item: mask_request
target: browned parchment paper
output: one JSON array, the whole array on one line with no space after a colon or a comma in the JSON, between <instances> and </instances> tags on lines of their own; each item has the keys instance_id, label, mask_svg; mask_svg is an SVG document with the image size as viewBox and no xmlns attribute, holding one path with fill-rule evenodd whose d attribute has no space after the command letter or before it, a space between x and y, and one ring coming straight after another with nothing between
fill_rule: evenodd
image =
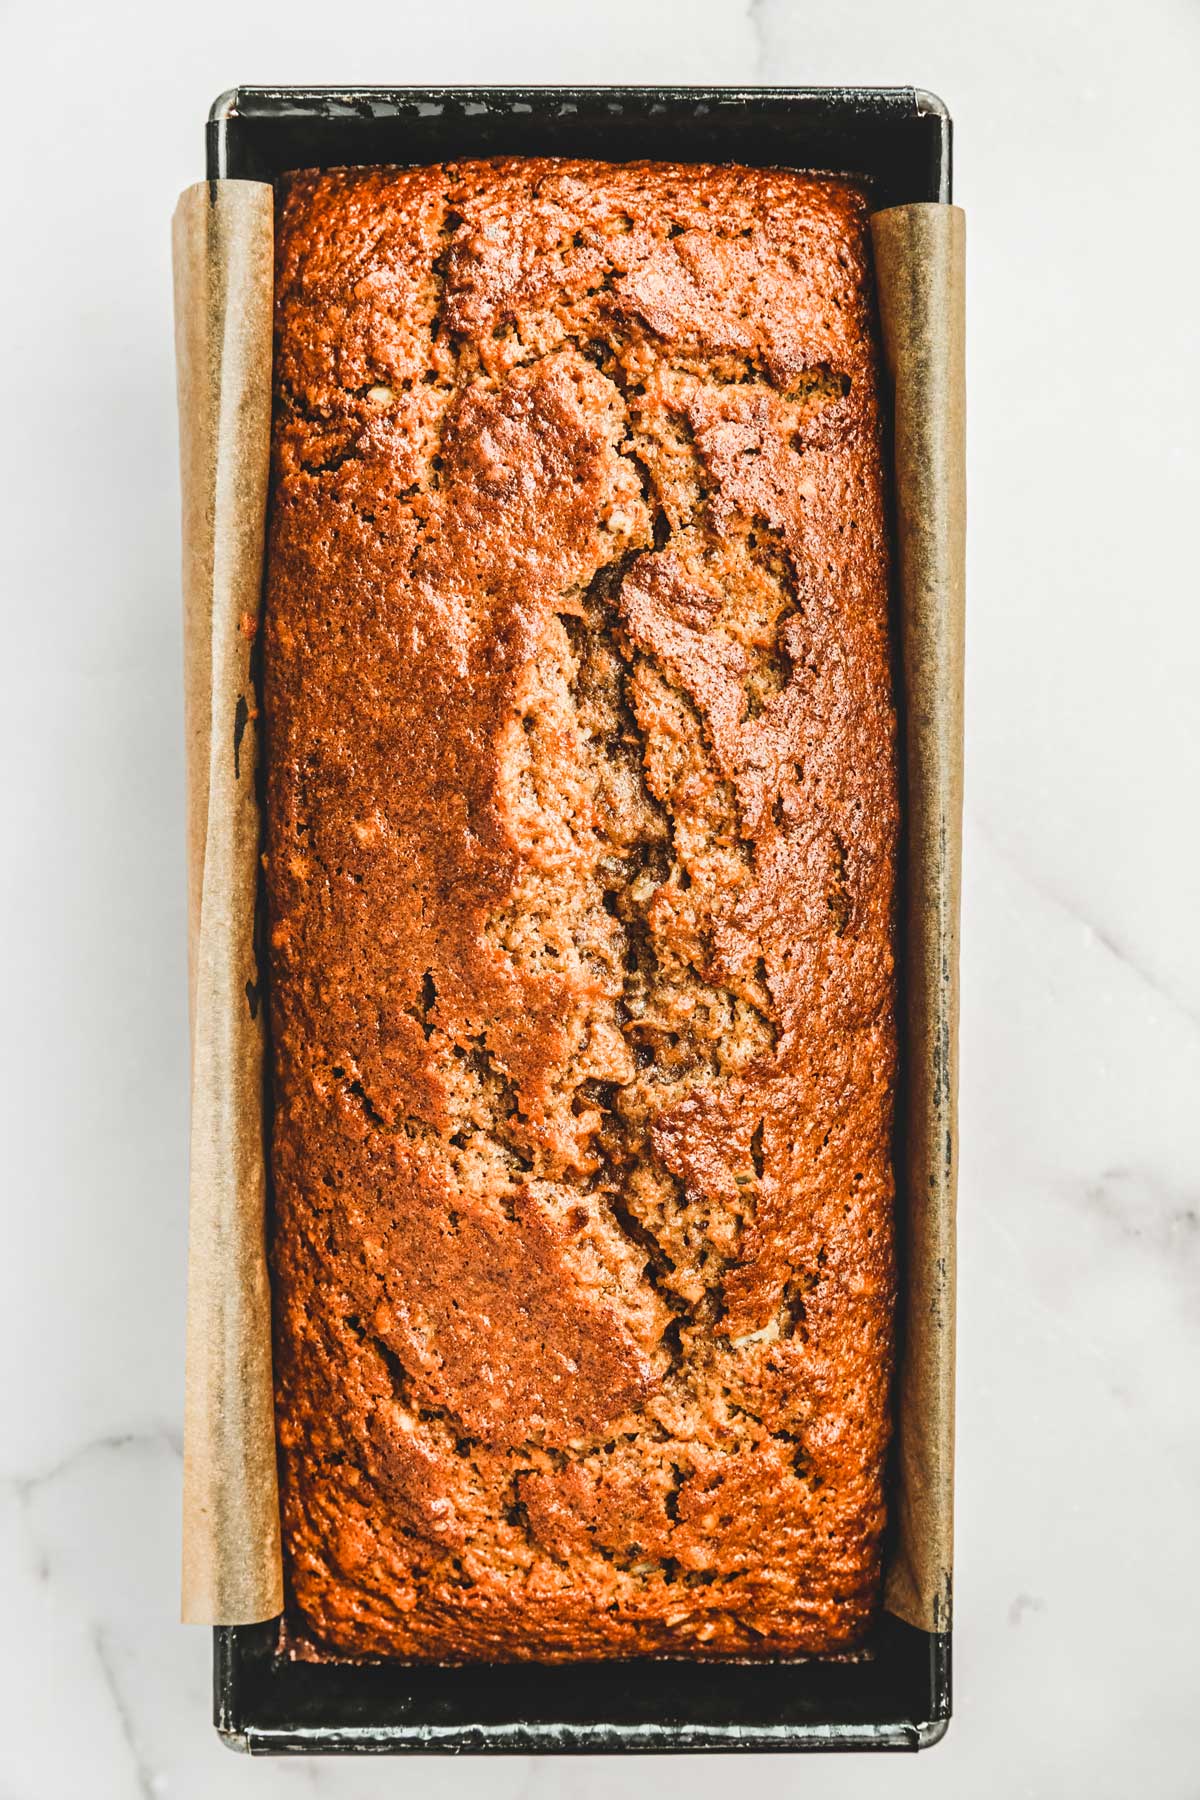
<instances>
[{"instance_id":1,"label":"browned parchment paper","mask_svg":"<svg viewBox=\"0 0 1200 1800\"><path fill-rule=\"evenodd\" d=\"M894 442L906 774L905 930L902 953L904 1109L900 1132L899 1190L907 1210L899 1376L896 1540L886 1578L886 1607L909 1623L930 1631L950 1629L953 1540L955 1215L957 1132L958 933L961 853L963 648L965 581L964 291L965 219L959 208L929 203L885 210L871 219L885 356L894 385Z\"/></svg>"},{"instance_id":2,"label":"browned parchment paper","mask_svg":"<svg viewBox=\"0 0 1200 1800\"><path fill-rule=\"evenodd\" d=\"M180 198L173 224L177 369L181 448L192 1088L191 1095L189 1271L185 1412L182 1612L188 1622L236 1624L272 1617L282 1606L267 1274L264 1248L263 1039L253 938L260 822L255 790L258 730L250 658L259 612L269 453L273 270L273 190L264 184L226 181L194 185Z\"/></svg>"},{"instance_id":3,"label":"browned parchment paper","mask_svg":"<svg viewBox=\"0 0 1200 1800\"><path fill-rule=\"evenodd\" d=\"M271 355L272 193L264 183L200 183L182 196L174 224L183 489L193 1045L191 1223L184 1484L184 1618L231 1625L273 1616L282 1606L270 1358L270 1305L263 1244L264 1167L261 1028L246 1000L257 978L252 937L259 826L253 779L257 747L247 628L259 615L269 437ZM906 1004L902 1192L908 1207L899 1416L898 1538L886 1579L888 1609L924 1629L948 1629L952 1548L954 1208L963 593L963 213L930 205L890 209L872 219L886 357L894 380L897 514L907 756Z\"/></svg>"}]
</instances>

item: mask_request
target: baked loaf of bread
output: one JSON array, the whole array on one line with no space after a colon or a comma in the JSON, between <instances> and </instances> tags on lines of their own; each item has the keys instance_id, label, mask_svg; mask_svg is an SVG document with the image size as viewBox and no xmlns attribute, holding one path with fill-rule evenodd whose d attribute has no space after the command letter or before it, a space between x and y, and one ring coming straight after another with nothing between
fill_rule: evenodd
<instances>
[{"instance_id":1,"label":"baked loaf of bread","mask_svg":"<svg viewBox=\"0 0 1200 1800\"><path fill-rule=\"evenodd\" d=\"M272 1261L283 1519L291 1607L326 1652L441 1660L828 1653L860 1642L878 1598L893 1310L894 887L898 798L880 427L864 196L852 183L744 168L514 160L299 174L285 184L278 229L274 442L265 633L269 977L274 1076Z\"/></svg>"}]
</instances>

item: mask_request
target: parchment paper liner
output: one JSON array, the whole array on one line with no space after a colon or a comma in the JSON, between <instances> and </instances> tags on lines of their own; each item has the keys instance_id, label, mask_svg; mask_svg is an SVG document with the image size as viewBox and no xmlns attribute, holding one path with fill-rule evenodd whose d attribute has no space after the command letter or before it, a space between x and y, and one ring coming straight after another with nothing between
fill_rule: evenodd
<instances>
[{"instance_id":1,"label":"parchment paper liner","mask_svg":"<svg viewBox=\"0 0 1200 1800\"><path fill-rule=\"evenodd\" d=\"M271 1373L270 1300L264 1245L263 1026L253 941L260 822L255 785L258 736L250 657L259 614L269 456L273 277L273 190L263 183L223 182L193 186L180 198L173 229L182 487L190 1005L192 1055L189 1263L184 1449L183 1618L193 1622L248 1623L280 1612L283 1602Z\"/></svg>"},{"instance_id":2,"label":"parchment paper liner","mask_svg":"<svg viewBox=\"0 0 1200 1800\"><path fill-rule=\"evenodd\" d=\"M192 1077L188 1339L184 1470L183 1617L192 1622L236 1625L276 1616L283 1607L264 1221L263 1046L253 928L260 828L255 782L258 742L250 658L261 593L271 405L273 201L270 185L229 180L196 184L181 196L173 227L183 509ZM964 216L958 208L923 203L882 211L871 218L885 355L895 392L895 484L906 779L900 1195L906 1214L898 1390L897 1465L885 1606L923 1630L949 1629L952 1561L954 1262L964 571Z\"/></svg>"}]
</instances>

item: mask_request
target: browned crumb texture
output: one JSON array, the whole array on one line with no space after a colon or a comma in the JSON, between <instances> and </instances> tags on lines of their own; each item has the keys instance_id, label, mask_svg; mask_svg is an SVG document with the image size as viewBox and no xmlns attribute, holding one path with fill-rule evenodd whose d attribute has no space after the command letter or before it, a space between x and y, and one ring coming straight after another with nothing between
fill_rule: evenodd
<instances>
[{"instance_id":1,"label":"browned crumb texture","mask_svg":"<svg viewBox=\"0 0 1200 1800\"><path fill-rule=\"evenodd\" d=\"M265 649L271 1005L275 1079L273 1271L284 1528L292 1603L317 1641L338 1652L438 1659L754 1655L839 1650L859 1642L877 1600L894 1286L890 1125L895 1052L892 915L897 807L879 422L863 195L847 183L750 169L520 160L299 175L288 182L278 232L276 398Z\"/></svg>"}]
</instances>

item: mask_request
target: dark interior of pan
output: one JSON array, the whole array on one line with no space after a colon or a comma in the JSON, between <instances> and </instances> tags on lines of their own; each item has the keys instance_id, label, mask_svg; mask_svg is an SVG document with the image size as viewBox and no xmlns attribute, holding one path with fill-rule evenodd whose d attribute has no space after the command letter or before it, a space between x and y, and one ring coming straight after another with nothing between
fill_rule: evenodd
<instances>
[{"instance_id":1,"label":"dark interior of pan","mask_svg":"<svg viewBox=\"0 0 1200 1800\"><path fill-rule=\"evenodd\" d=\"M910 88L729 89L627 87L431 89L374 87L353 89L238 88L216 101L207 128L207 176L268 180L289 169L377 163L408 163L504 154L585 156L611 160L731 161L861 175L870 182L876 208L919 201L949 201L951 177L951 123L943 103L933 94Z\"/></svg>"},{"instance_id":2,"label":"dark interior of pan","mask_svg":"<svg viewBox=\"0 0 1200 1800\"><path fill-rule=\"evenodd\" d=\"M950 1716L950 1634L921 1632L885 1614L866 1655L850 1661L816 1659L716 1665L674 1659L555 1665L517 1664L450 1667L294 1662L277 1654L278 1620L214 1632L214 1716L228 1743L253 1753L464 1752L528 1753L871 1749L917 1750L940 1739ZM410 164L498 154L736 162L853 174L867 180L875 208L951 198L951 122L938 98L915 88L758 89L651 87L370 89L238 88L217 100L207 126L207 177L269 180L290 169L385 163Z\"/></svg>"}]
</instances>

